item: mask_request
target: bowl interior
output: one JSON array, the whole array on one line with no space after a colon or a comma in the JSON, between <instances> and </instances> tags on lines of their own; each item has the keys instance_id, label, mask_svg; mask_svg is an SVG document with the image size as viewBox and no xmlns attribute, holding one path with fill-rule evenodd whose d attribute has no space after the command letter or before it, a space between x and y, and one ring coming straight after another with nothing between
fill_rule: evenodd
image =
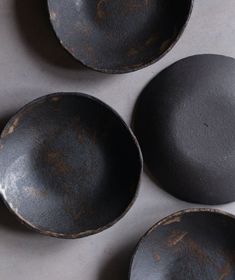
<instances>
[{"instance_id":1,"label":"bowl interior","mask_svg":"<svg viewBox=\"0 0 235 280\"><path fill-rule=\"evenodd\" d=\"M157 226L148 233L141 241L132 263L130 280L135 280L178 280L199 279L212 280L217 279L222 280L231 280L235 278L235 243L234 239L235 229L235 220L230 216L225 215L208 211L204 211L200 212L196 211L172 216L164 220L162 224Z\"/></svg>"},{"instance_id":2,"label":"bowl interior","mask_svg":"<svg viewBox=\"0 0 235 280\"><path fill-rule=\"evenodd\" d=\"M152 62L162 55L165 51L169 49L180 33L188 19L192 4L192 0L181 0L177 1L167 0L74 0L67 1L61 0L48 0L49 11L51 20L57 35L64 46L70 53L83 63L88 66L97 70L108 72L126 72L136 70Z\"/></svg>"},{"instance_id":3,"label":"bowl interior","mask_svg":"<svg viewBox=\"0 0 235 280\"><path fill-rule=\"evenodd\" d=\"M28 105L13 117L3 132L2 138L0 162L2 185L6 202L15 213L29 224L42 231L64 234L81 234L91 231L96 231L112 223L124 213L135 196L141 167L141 162L138 148L129 130L120 117L107 106L98 101L83 95L62 95L58 94L42 98Z\"/></svg>"}]
</instances>

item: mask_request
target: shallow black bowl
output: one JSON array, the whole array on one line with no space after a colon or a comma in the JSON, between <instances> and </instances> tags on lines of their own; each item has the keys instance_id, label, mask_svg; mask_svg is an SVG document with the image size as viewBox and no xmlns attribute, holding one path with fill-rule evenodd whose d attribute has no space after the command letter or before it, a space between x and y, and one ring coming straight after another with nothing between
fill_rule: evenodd
<instances>
[{"instance_id":1,"label":"shallow black bowl","mask_svg":"<svg viewBox=\"0 0 235 280\"><path fill-rule=\"evenodd\" d=\"M168 0L76 0L64 1L66 0L48 0L50 18L55 31L63 46L77 59L87 66L96 70L109 73L123 73L137 70L149 65L156 61L171 48L178 39L183 31L191 13L193 0L178 0L176 1Z\"/></svg>"},{"instance_id":2,"label":"shallow black bowl","mask_svg":"<svg viewBox=\"0 0 235 280\"><path fill-rule=\"evenodd\" d=\"M134 130L139 141L147 168L163 189L180 198L188 201L209 204L225 203L235 200L235 69L235 59L217 55L198 55L181 60L161 72L145 89L137 101L134 117Z\"/></svg>"},{"instance_id":3,"label":"shallow black bowl","mask_svg":"<svg viewBox=\"0 0 235 280\"><path fill-rule=\"evenodd\" d=\"M81 237L99 232L111 226L125 214L132 204L136 196L142 165L141 155L135 138L130 130L118 114L105 104L89 95L70 93L57 93L52 95L42 97L25 106L11 119L3 131L1 136L0 165L1 191L8 207L27 225L40 232L51 236L67 238L76 238Z\"/></svg>"},{"instance_id":4,"label":"shallow black bowl","mask_svg":"<svg viewBox=\"0 0 235 280\"><path fill-rule=\"evenodd\" d=\"M235 242L234 238L235 232L235 217L227 213L211 209L189 209L174 214L162 220L152 227L141 240L138 245L132 261L130 272L130 280L187 280L191 279L210 280L235 280Z\"/></svg>"}]
</instances>

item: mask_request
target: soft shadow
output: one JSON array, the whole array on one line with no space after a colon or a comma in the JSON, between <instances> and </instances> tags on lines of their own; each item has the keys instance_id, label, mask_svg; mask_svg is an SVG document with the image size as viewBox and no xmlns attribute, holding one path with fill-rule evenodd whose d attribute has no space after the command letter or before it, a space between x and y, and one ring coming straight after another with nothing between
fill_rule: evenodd
<instances>
[{"instance_id":1,"label":"soft shadow","mask_svg":"<svg viewBox=\"0 0 235 280\"><path fill-rule=\"evenodd\" d=\"M8 114L0 117L0 134L9 120L13 115L13 112L12 114Z\"/></svg>"},{"instance_id":2,"label":"soft shadow","mask_svg":"<svg viewBox=\"0 0 235 280\"><path fill-rule=\"evenodd\" d=\"M17 25L22 36L25 42L35 53L48 62L55 65L60 67L65 68L79 69L86 70L86 68L69 54L61 45L54 32L52 26L50 22L48 10L47 5L47 0L15 0L15 10Z\"/></svg>"},{"instance_id":3,"label":"soft shadow","mask_svg":"<svg viewBox=\"0 0 235 280\"><path fill-rule=\"evenodd\" d=\"M25 226L20 223L14 215L15 214L10 213L10 212L7 208L2 198L0 198L0 226L11 230L14 231L26 233L33 234L34 232L29 229Z\"/></svg>"},{"instance_id":4,"label":"soft shadow","mask_svg":"<svg viewBox=\"0 0 235 280\"><path fill-rule=\"evenodd\" d=\"M102 267L97 279L100 280L128 280L129 278L129 273L132 256L135 250L136 243L131 243L133 244L126 245L124 248L123 246L111 257L110 258L106 264Z\"/></svg>"}]
</instances>

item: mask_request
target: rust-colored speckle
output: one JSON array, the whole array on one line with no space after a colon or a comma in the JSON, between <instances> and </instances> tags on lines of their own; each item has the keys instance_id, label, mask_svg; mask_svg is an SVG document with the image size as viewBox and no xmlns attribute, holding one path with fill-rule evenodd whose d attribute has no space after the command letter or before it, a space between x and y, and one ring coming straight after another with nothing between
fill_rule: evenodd
<instances>
[{"instance_id":1,"label":"rust-colored speckle","mask_svg":"<svg viewBox=\"0 0 235 280\"><path fill-rule=\"evenodd\" d=\"M80 32L87 36L91 35L92 33L92 31L90 27L88 26L79 26L81 25L78 26L79 32Z\"/></svg>"},{"instance_id":2,"label":"rust-colored speckle","mask_svg":"<svg viewBox=\"0 0 235 280\"><path fill-rule=\"evenodd\" d=\"M137 68L143 66L143 63L139 63L138 64L134 64L133 63L132 68ZM124 70L129 69L129 66L124 66L122 69Z\"/></svg>"},{"instance_id":3,"label":"rust-colored speckle","mask_svg":"<svg viewBox=\"0 0 235 280\"><path fill-rule=\"evenodd\" d=\"M83 129L80 129L80 131L78 131L77 136L78 136L78 140L80 144L83 144L85 140L85 134Z\"/></svg>"},{"instance_id":4,"label":"rust-colored speckle","mask_svg":"<svg viewBox=\"0 0 235 280\"><path fill-rule=\"evenodd\" d=\"M151 45L155 43L159 40L159 34L153 33L155 34L153 34L150 36L149 37L146 41L145 44L147 46Z\"/></svg>"},{"instance_id":5,"label":"rust-colored speckle","mask_svg":"<svg viewBox=\"0 0 235 280\"><path fill-rule=\"evenodd\" d=\"M40 196L41 197L46 197L48 195L48 191L46 190L41 190L35 187L31 186L32 187L24 187L24 191L28 194L36 197Z\"/></svg>"},{"instance_id":6,"label":"rust-colored speckle","mask_svg":"<svg viewBox=\"0 0 235 280\"><path fill-rule=\"evenodd\" d=\"M3 149L4 145L3 147L3 144L0 144L0 150Z\"/></svg>"},{"instance_id":7,"label":"rust-colored speckle","mask_svg":"<svg viewBox=\"0 0 235 280\"><path fill-rule=\"evenodd\" d=\"M173 231L173 232L168 239L167 243L169 247L171 247L176 246L178 243L182 242L182 241L184 238L188 233L183 231Z\"/></svg>"},{"instance_id":8,"label":"rust-colored speckle","mask_svg":"<svg viewBox=\"0 0 235 280\"><path fill-rule=\"evenodd\" d=\"M220 271L221 275L220 274L219 280L224 280L231 274L232 270L231 264L229 262L225 263L225 264Z\"/></svg>"},{"instance_id":9,"label":"rust-colored speckle","mask_svg":"<svg viewBox=\"0 0 235 280\"><path fill-rule=\"evenodd\" d=\"M97 134L95 130L92 134L91 141L92 139L93 144L96 144L97 142Z\"/></svg>"},{"instance_id":10,"label":"rust-colored speckle","mask_svg":"<svg viewBox=\"0 0 235 280\"><path fill-rule=\"evenodd\" d=\"M64 210L74 221L78 221L82 216L89 216L94 215L95 211L94 211L89 207L88 207L86 203L80 203L80 205L79 209L78 209L72 205L71 204L70 195L64 197Z\"/></svg>"},{"instance_id":11,"label":"rust-colored speckle","mask_svg":"<svg viewBox=\"0 0 235 280\"><path fill-rule=\"evenodd\" d=\"M155 255L155 259L158 263L161 259L161 258L159 254L157 254Z\"/></svg>"},{"instance_id":12,"label":"rust-colored speckle","mask_svg":"<svg viewBox=\"0 0 235 280\"><path fill-rule=\"evenodd\" d=\"M62 97L60 96L54 96L56 97L52 97L51 99L53 102L57 102L61 100Z\"/></svg>"},{"instance_id":13,"label":"rust-colored speckle","mask_svg":"<svg viewBox=\"0 0 235 280\"><path fill-rule=\"evenodd\" d=\"M171 38L166 40L161 44L160 48L160 52L162 52L166 51L169 47L172 41L172 39Z\"/></svg>"},{"instance_id":14,"label":"rust-colored speckle","mask_svg":"<svg viewBox=\"0 0 235 280\"><path fill-rule=\"evenodd\" d=\"M86 214L85 211L81 210L82 211L79 211L72 206L71 207L70 199L67 201L65 201L64 208L65 211L73 220L78 221L81 217L82 215Z\"/></svg>"},{"instance_id":15,"label":"rust-colored speckle","mask_svg":"<svg viewBox=\"0 0 235 280\"><path fill-rule=\"evenodd\" d=\"M138 54L138 50L134 48L130 48L132 49L129 49L128 54L129 58L131 56L134 56Z\"/></svg>"},{"instance_id":16,"label":"rust-colored speckle","mask_svg":"<svg viewBox=\"0 0 235 280\"><path fill-rule=\"evenodd\" d=\"M61 153L57 152L49 152L47 156L47 159L50 164L54 166L57 171L61 174L66 174L72 171L73 169L72 167L64 162L64 157Z\"/></svg>"},{"instance_id":17,"label":"rust-colored speckle","mask_svg":"<svg viewBox=\"0 0 235 280\"><path fill-rule=\"evenodd\" d=\"M140 11L140 13L146 4L146 0L145 0L141 3L137 3L134 1L126 1L126 6L124 10L123 11L124 14L127 15L131 13L135 13Z\"/></svg>"},{"instance_id":18,"label":"rust-colored speckle","mask_svg":"<svg viewBox=\"0 0 235 280\"><path fill-rule=\"evenodd\" d=\"M19 124L19 117L15 119L12 126L13 130L14 131L17 127Z\"/></svg>"},{"instance_id":19,"label":"rust-colored speckle","mask_svg":"<svg viewBox=\"0 0 235 280\"><path fill-rule=\"evenodd\" d=\"M87 52L90 54L94 52L94 48L93 47L88 45L86 48Z\"/></svg>"},{"instance_id":20,"label":"rust-colored speckle","mask_svg":"<svg viewBox=\"0 0 235 280\"><path fill-rule=\"evenodd\" d=\"M57 15L56 14L55 12L51 12L50 15L51 20L54 20L52 21L56 20Z\"/></svg>"},{"instance_id":21,"label":"rust-colored speckle","mask_svg":"<svg viewBox=\"0 0 235 280\"><path fill-rule=\"evenodd\" d=\"M198 259L204 263L209 263L214 266L216 266L216 264L203 249L196 241L190 238L187 238L187 245L190 250L191 250L192 254L198 258Z\"/></svg>"},{"instance_id":22,"label":"rust-colored speckle","mask_svg":"<svg viewBox=\"0 0 235 280\"><path fill-rule=\"evenodd\" d=\"M76 128L74 128L77 135L78 140L80 144L83 144L85 140L85 130L81 127L80 123L81 123L80 117L78 116L74 118L74 127Z\"/></svg>"},{"instance_id":23,"label":"rust-colored speckle","mask_svg":"<svg viewBox=\"0 0 235 280\"><path fill-rule=\"evenodd\" d=\"M171 218L171 219L164 222L163 225L169 225L173 223L177 223L181 221L181 217L179 216L178 216Z\"/></svg>"},{"instance_id":24,"label":"rust-colored speckle","mask_svg":"<svg viewBox=\"0 0 235 280\"><path fill-rule=\"evenodd\" d=\"M96 18L99 20L104 20L108 15L106 8L106 5L109 0L100 0L97 2L96 11Z\"/></svg>"},{"instance_id":25,"label":"rust-colored speckle","mask_svg":"<svg viewBox=\"0 0 235 280\"><path fill-rule=\"evenodd\" d=\"M71 47L67 49L74 55L75 53L75 48Z\"/></svg>"},{"instance_id":26,"label":"rust-colored speckle","mask_svg":"<svg viewBox=\"0 0 235 280\"><path fill-rule=\"evenodd\" d=\"M19 117L18 117L13 121L12 125L9 126L3 133L2 137L5 137L13 133L18 126L19 124Z\"/></svg>"},{"instance_id":27,"label":"rust-colored speckle","mask_svg":"<svg viewBox=\"0 0 235 280\"><path fill-rule=\"evenodd\" d=\"M151 0L146 0L138 1L138 2L134 0L130 1L131 0L127 1L126 0L125 7L122 12L123 15L126 16L132 13L142 13L144 8L145 9L150 8L151 3Z\"/></svg>"}]
</instances>

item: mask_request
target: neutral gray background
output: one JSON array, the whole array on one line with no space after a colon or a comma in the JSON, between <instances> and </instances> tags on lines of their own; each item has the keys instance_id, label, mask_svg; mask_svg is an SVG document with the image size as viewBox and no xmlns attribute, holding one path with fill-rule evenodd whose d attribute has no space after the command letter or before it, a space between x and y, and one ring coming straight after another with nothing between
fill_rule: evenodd
<instances>
[{"instance_id":1,"label":"neutral gray background","mask_svg":"<svg viewBox=\"0 0 235 280\"><path fill-rule=\"evenodd\" d=\"M64 91L78 91L88 93L101 99L116 109L129 124L135 100L145 85L161 70L175 61L187 56L200 53L212 53L223 54L235 57L235 0L195 0L193 12L189 23L182 37L175 47L159 62L152 66L134 73L121 75L108 75L94 72L83 67L67 54L59 44L51 30L45 9L45 0L0 0L0 119L2 124L21 106L35 98L51 92ZM133 249L140 236L153 224L163 217L175 211L192 206L200 206L190 204L177 200L158 188L147 176L143 173L140 191L137 201L127 215L113 227L97 235L78 240L59 240L42 236L33 232L26 230L16 222L13 216L9 214L1 202L0 207L0 279L13 280L56 280L128 280L128 266ZM235 214L235 203L219 207Z\"/></svg>"}]
</instances>

